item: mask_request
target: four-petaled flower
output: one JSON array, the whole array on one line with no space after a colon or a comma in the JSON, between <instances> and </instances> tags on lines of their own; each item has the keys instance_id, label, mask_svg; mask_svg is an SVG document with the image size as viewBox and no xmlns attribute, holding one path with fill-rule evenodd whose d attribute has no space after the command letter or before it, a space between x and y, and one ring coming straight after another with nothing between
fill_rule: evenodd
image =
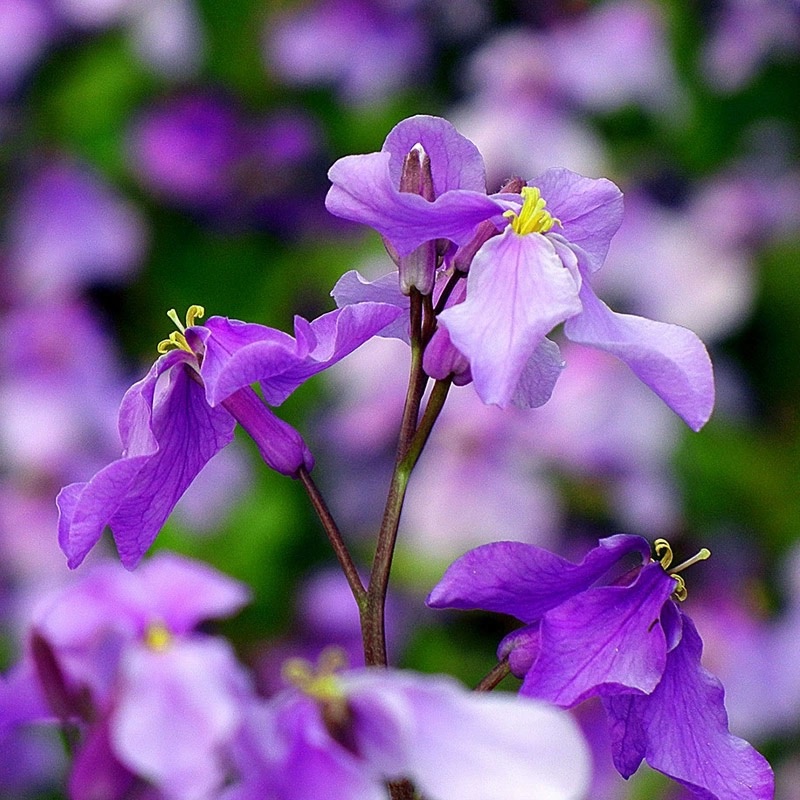
<instances>
[{"instance_id":1,"label":"four-petaled flower","mask_svg":"<svg viewBox=\"0 0 800 800\"><path fill-rule=\"evenodd\" d=\"M483 609L513 615L526 625L501 641L497 655L508 659L512 672L523 679L520 693L569 708L592 696L601 696L609 718L615 767L628 778L643 760L708 800L767 800L773 796L773 776L767 761L746 742L729 733L721 683L701 666L702 642L692 622L673 599L685 597L685 586L678 572L690 562L669 570L671 554L666 545L658 562L649 560L650 546L643 537L618 534L604 539L577 565L538 547L518 542L497 542L471 550L452 564L427 600L435 608ZM633 556L640 562L606 586L598 583L601 578Z\"/></svg>"},{"instance_id":2,"label":"four-petaled flower","mask_svg":"<svg viewBox=\"0 0 800 800\"><path fill-rule=\"evenodd\" d=\"M601 267L623 214L622 194L611 181L584 177L565 169L550 169L513 194L511 182L496 195L486 195L484 163L476 147L442 118L419 116L403 120L389 133L381 152L339 159L328 172L333 185L325 202L333 214L372 226L381 233L397 260L406 257L428 242L436 241L447 274L467 274L465 297L451 299L437 318L453 346L467 359L476 390L483 401L505 407L511 402L528 407L547 400L562 364L558 349L546 336L562 322L568 339L605 350L627 363L634 373L695 430L706 424L714 403L713 373L709 357L701 341L688 329L631 315L613 313L591 289L592 276ZM427 195L402 190L406 160L410 152L423 153L430 170L432 189ZM431 376L442 379L454 359L437 356L425 362Z\"/></svg>"},{"instance_id":3,"label":"four-petaled flower","mask_svg":"<svg viewBox=\"0 0 800 800\"><path fill-rule=\"evenodd\" d=\"M59 494L59 543L72 568L78 566L109 525L123 565L132 569L150 546L178 500L205 464L232 439L237 421L254 440L266 464L284 475L297 476L299 469L312 469L313 458L300 434L265 406L280 404L308 378L335 363L395 320L401 309L384 303L366 303L332 311L310 322L296 316L294 336L261 325L212 316L204 326L195 324L203 309L192 307L183 326L172 311L172 318L180 328L159 346L162 354L145 377L126 392L119 411L119 430L124 450L122 457L100 470L87 482L67 485ZM260 382L263 401L250 384Z\"/></svg>"}]
</instances>

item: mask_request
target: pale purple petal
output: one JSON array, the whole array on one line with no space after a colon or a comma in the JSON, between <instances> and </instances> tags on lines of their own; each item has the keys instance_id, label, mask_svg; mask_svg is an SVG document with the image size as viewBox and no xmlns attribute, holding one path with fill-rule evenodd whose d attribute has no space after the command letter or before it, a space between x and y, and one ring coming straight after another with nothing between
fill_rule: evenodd
<instances>
[{"instance_id":1,"label":"pale purple petal","mask_svg":"<svg viewBox=\"0 0 800 800\"><path fill-rule=\"evenodd\" d=\"M613 236L621 224L623 216L623 195L614 183L606 179L592 179L562 168L548 170L534 180L529 181L529 185L539 188L542 197L547 203L547 210L562 223L553 228L553 232L560 234L571 244L578 246L587 255L587 265L590 272L597 270L603 263Z\"/></svg>"},{"instance_id":2,"label":"pale purple petal","mask_svg":"<svg viewBox=\"0 0 800 800\"><path fill-rule=\"evenodd\" d=\"M372 762L394 765L387 777L409 777L421 793L428 797L468 800L526 800L533 796L545 800L583 797L590 773L587 748L573 720L550 707L513 696L470 693L449 678L416 676L410 673L350 673L347 692L355 717L355 732L359 749ZM377 716L396 719L404 734L399 740L404 751L398 760L398 737L373 736L376 731L367 722ZM385 756L380 753L382 747L388 748Z\"/></svg>"},{"instance_id":3,"label":"pale purple petal","mask_svg":"<svg viewBox=\"0 0 800 800\"><path fill-rule=\"evenodd\" d=\"M590 696L638 692L651 693L661 678L666 659L665 635L659 623L662 608L675 588L675 580L667 575L659 563L651 563L643 568L635 583L629 586L602 586L589 589L568 599L543 617L540 629L539 655L520 689L522 694L547 700L563 707L571 707Z\"/></svg>"},{"instance_id":4,"label":"pale purple petal","mask_svg":"<svg viewBox=\"0 0 800 800\"><path fill-rule=\"evenodd\" d=\"M162 552L145 562L137 572L154 607L159 610L161 619L173 634L185 634L192 630L203 620L232 615L248 602L250 593L245 585L232 579L203 563L187 559L168 552Z\"/></svg>"},{"instance_id":5,"label":"pale purple petal","mask_svg":"<svg viewBox=\"0 0 800 800\"><path fill-rule=\"evenodd\" d=\"M616 535L599 540L599 546L591 550L580 564L574 564L546 550L522 542L495 542L474 549L454 562L428 597L427 604L435 608L483 609L512 615L527 623L533 622L572 596L588 588L613 565L627 554L638 553L644 560L650 557L650 545L642 537L630 535Z\"/></svg>"},{"instance_id":6,"label":"pale purple petal","mask_svg":"<svg viewBox=\"0 0 800 800\"><path fill-rule=\"evenodd\" d=\"M584 279L580 294L583 309L582 313L566 321L564 328L565 333L572 341L605 350L625 362L637 376L695 431L703 427L711 415L714 403L714 382L712 366L704 345L696 335L685 328L640 317L612 312L593 292Z\"/></svg>"},{"instance_id":7,"label":"pale purple petal","mask_svg":"<svg viewBox=\"0 0 800 800\"><path fill-rule=\"evenodd\" d=\"M157 361L144 379L129 389L120 408L120 431L124 448L122 458L106 466L87 483L69 485L59 494L59 542L72 569L81 562L107 525L111 528L122 563L132 569L148 548L183 492L207 461L232 439L235 422L225 410L208 407L202 387L182 365L192 357L182 351L173 351Z\"/></svg>"},{"instance_id":8,"label":"pale purple petal","mask_svg":"<svg viewBox=\"0 0 800 800\"><path fill-rule=\"evenodd\" d=\"M475 191L465 190L449 191L430 202L418 195L399 191L399 182L396 186L389 171L390 152L380 152L371 154L347 156L334 163L327 175L333 184L327 195L326 206L332 214L370 226L386 238L401 256L408 254L426 241L442 238L464 245L471 239L478 224L488 219L494 219L500 228L505 222L501 216L508 205Z\"/></svg>"},{"instance_id":9,"label":"pale purple petal","mask_svg":"<svg viewBox=\"0 0 800 800\"><path fill-rule=\"evenodd\" d=\"M524 366L512 398L512 404L520 408L536 408L547 402L550 398L556 383L565 365L558 345L545 337L537 347Z\"/></svg>"},{"instance_id":10,"label":"pale purple petal","mask_svg":"<svg viewBox=\"0 0 800 800\"><path fill-rule=\"evenodd\" d=\"M350 270L339 279L331 292L338 308L365 302L384 303L397 306L403 310L395 322L381 331L379 335L383 337L397 338L409 343L408 321L409 297L400 291L398 274L396 271L383 276L373 281L368 281L355 270Z\"/></svg>"},{"instance_id":11,"label":"pale purple petal","mask_svg":"<svg viewBox=\"0 0 800 800\"><path fill-rule=\"evenodd\" d=\"M649 765L691 789L705 800L771 800L775 789L772 771L766 760L746 742L730 733L724 703L724 691L719 681L701 665L702 642L691 620L683 614L683 634L680 644L668 655L666 668L661 682L650 695L606 698L604 702L612 721L613 754L618 770L626 777L635 771L643 756Z\"/></svg>"},{"instance_id":12,"label":"pale purple petal","mask_svg":"<svg viewBox=\"0 0 800 800\"><path fill-rule=\"evenodd\" d=\"M404 159L417 144L421 145L430 159L434 190L436 198L447 191L455 189L466 189L486 194L486 182L484 162L477 147L468 139L459 133L451 123L440 117L418 115L403 120L392 129L386 138L382 151L391 153L389 168L393 186L399 186Z\"/></svg>"},{"instance_id":13,"label":"pale purple petal","mask_svg":"<svg viewBox=\"0 0 800 800\"><path fill-rule=\"evenodd\" d=\"M467 281L467 297L465 301L442 312L438 319L448 331L453 343L469 360L476 391L484 402L506 407L511 401L530 359L548 333L563 320L580 312L578 288L572 275L559 258L551 242L540 234L517 235L510 227L502 235L489 239L474 258Z\"/></svg>"},{"instance_id":14,"label":"pale purple petal","mask_svg":"<svg viewBox=\"0 0 800 800\"><path fill-rule=\"evenodd\" d=\"M196 640L172 641L163 652L141 647L129 649L121 665L120 690L111 721L111 738L114 751L120 760L134 772L147 778L177 800L201 800L221 785L226 773L222 748L233 736L241 721L242 711L240 694L243 689L243 677L228 643L215 639Z\"/></svg>"}]
</instances>

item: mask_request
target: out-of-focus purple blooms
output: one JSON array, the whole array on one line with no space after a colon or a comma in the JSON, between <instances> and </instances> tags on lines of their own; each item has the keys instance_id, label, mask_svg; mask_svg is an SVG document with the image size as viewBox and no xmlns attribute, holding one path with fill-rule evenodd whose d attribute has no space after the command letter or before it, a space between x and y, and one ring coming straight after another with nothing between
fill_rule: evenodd
<instances>
[{"instance_id":1,"label":"out-of-focus purple blooms","mask_svg":"<svg viewBox=\"0 0 800 800\"><path fill-rule=\"evenodd\" d=\"M682 100L676 74L672 63L661 12L656 4L639 0L619 0L594 7L570 23L556 26L542 35L546 63L550 66L552 83L565 99L592 111L611 112L627 105L636 104L672 117L679 115Z\"/></svg>"},{"instance_id":2,"label":"out-of-focus purple blooms","mask_svg":"<svg viewBox=\"0 0 800 800\"><path fill-rule=\"evenodd\" d=\"M315 198L315 191L321 195L322 189L313 178L312 168L320 158L321 136L311 117L294 111L276 111L261 119L249 120L231 100L209 93L195 92L168 99L142 113L132 126L129 138L130 164L143 186L166 202L188 208L222 224L235 227L255 226L283 232L302 231L314 216L321 217L323 212L321 198ZM296 191L298 185L305 186L301 198Z\"/></svg>"},{"instance_id":3,"label":"out-of-focus purple blooms","mask_svg":"<svg viewBox=\"0 0 800 800\"><path fill-rule=\"evenodd\" d=\"M800 49L800 9L793 0L725 0L719 9L716 22L702 53L701 64L710 85L722 92L733 92L744 87L751 79L764 62L787 53L796 54Z\"/></svg>"},{"instance_id":4,"label":"out-of-focus purple blooms","mask_svg":"<svg viewBox=\"0 0 800 800\"><path fill-rule=\"evenodd\" d=\"M631 311L658 319L670 319L695 331L705 338L718 339L730 333L743 323L754 299L753 266L740 241L732 241L725 228L731 223L729 209L717 205L725 198L698 198L698 202L705 204L703 214L692 203L682 209L660 206L636 191L626 194L625 217L611 244L603 271L598 276L598 285L606 294ZM743 235L740 224L737 237Z\"/></svg>"},{"instance_id":5,"label":"out-of-focus purple blooms","mask_svg":"<svg viewBox=\"0 0 800 800\"><path fill-rule=\"evenodd\" d=\"M573 721L549 706L504 695L470 694L451 679L386 670L363 669L334 674L296 676L303 690L290 689L275 697L269 704L254 708L241 744L238 762L243 780L221 796L226 800L255 800L267 796L282 800L301 800L321 796L345 800L387 800L386 780L410 779L422 795L440 800L521 800L533 796L555 800L582 797L587 785L589 764L585 745Z\"/></svg>"},{"instance_id":6,"label":"out-of-focus purple blooms","mask_svg":"<svg viewBox=\"0 0 800 800\"><path fill-rule=\"evenodd\" d=\"M53 4L57 13L69 26L82 30L94 31L112 26L121 25L128 29L135 50L143 62L159 73L170 79L186 78L195 74L201 63L204 46L204 36L197 11L192 0L54 0Z\"/></svg>"},{"instance_id":7,"label":"out-of-focus purple blooms","mask_svg":"<svg viewBox=\"0 0 800 800\"><path fill-rule=\"evenodd\" d=\"M121 798L133 782L145 780L159 788L166 797L189 800L204 798L221 785L227 773L226 750L241 723L244 705L250 698L249 682L227 642L195 632L196 626L206 619L231 615L248 600L247 589L205 565L168 554L160 554L132 575L117 565L103 564L88 572L82 580L63 589L41 603L30 632L28 657L13 675L20 674L17 693L43 694L47 709L30 702L17 717L18 722L49 717L79 724L85 735L70 777L71 796ZM23 680L31 664L35 666L34 682ZM98 794L100 785L109 787L104 795Z\"/></svg>"},{"instance_id":8,"label":"out-of-focus purple blooms","mask_svg":"<svg viewBox=\"0 0 800 800\"><path fill-rule=\"evenodd\" d=\"M771 800L774 791L772 771L765 759L744 741L729 733L721 683L701 666L702 643L690 618L681 611L674 599L685 598L685 585L679 573L696 558L671 569L672 552L663 540L655 544L660 561L649 560L650 545L639 536L616 535L602 540L578 565L531 545L501 541L475 549L452 564L427 601L433 607L477 608L513 615L526 625L506 637L497 651L523 681L521 693L569 708L592 696L600 696L608 713L615 766L625 778L634 773L643 760L704 798ZM623 570L626 559L638 557L642 561L607 585L596 583L611 570Z\"/></svg>"},{"instance_id":9,"label":"out-of-focus purple blooms","mask_svg":"<svg viewBox=\"0 0 800 800\"><path fill-rule=\"evenodd\" d=\"M139 265L144 254L147 237L144 222L136 208L90 171L78 165L62 161L44 166L31 176L12 205L7 222L8 242L6 256L9 281L13 290L27 298L45 299L69 296L93 283L118 283L128 278Z\"/></svg>"},{"instance_id":10,"label":"out-of-focus purple blooms","mask_svg":"<svg viewBox=\"0 0 800 800\"><path fill-rule=\"evenodd\" d=\"M5 343L0 356L0 438L3 464L37 481L58 484L69 478L90 473L116 450L115 416L119 400L124 392L124 382L111 341L85 305L74 302L21 306L11 310L0 322L0 336Z\"/></svg>"},{"instance_id":11,"label":"out-of-focus purple blooms","mask_svg":"<svg viewBox=\"0 0 800 800\"><path fill-rule=\"evenodd\" d=\"M296 602L295 615L288 636L268 642L258 661L257 672L258 688L263 695L271 696L286 688L282 671L283 665L289 658L301 658L315 664L331 648L341 652L347 665L351 667L364 666L363 642L358 609L353 599L352 591L341 571L327 569L313 574L300 586ZM386 613L389 660L396 662L409 633L409 619L401 597L391 592L387 598Z\"/></svg>"},{"instance_id":12,"label":"out-of-focus purple blooms","mask_svg":"<svg viewBox=\"0 0 800 800\"><path fill-rule=\"evenodd\" d=\"M287 83L301 86L327 84L335 86L346 101L354 103L368 103L378 101L421 77L427 64L429 45L423 22L412 8L403 8L377 0L319 0L314 4L277 15L269 20L264 39L265 60L270 71Z\"/></svg>"},{"instance_id":13,"label":"out-of-focus purple blooms","mask_svg":"<svg viewBox=\"0 0 800 800\"><path fill-rule=\"evenodd\" d=\"M0 6L0 98L4 98L14 92L20 82L42 54L53 38L56 26L52 11L43 0L5 0Z\"/></svg>"},{"instance_id":14,"label":"out-of-focus purple blooms","mask_svg":"<svg viewBox=\"0 0 800 800\"><path fill-rule=\"evenodd\" d=\"M295 337L264 326L213 317L204 325L195 325L195 319L204 312L195 305L187 312L186 327L173 315L180 332L174 332L148 374L126 392L119 410L119 429L124 455L99 471L88 483L72 483L59 493L59 542L73 568L80 564L108 525L112 532L123 564L131 569L138 563L187 487L210 459L232 440L237 421L253 439L267 465L284 475L296 476L300 468L311 469L314 460L299 432L273 414L268 405L279 405L305 380L332 365L396 319L398 308L378 303L367 303L327 313L310 323L299 316L295 320ZM250 385L257 381L261 385L264 401Z\"/></svg>"},{"instance_id":15,"label":"out-of-focus purple blooms","mask_svg":"<svg viewBox=\"0 0 800 800\"><path fill-rule=\"evenodd\" d=\"M465 300L450 304L437 316L453 345L467 360L477 393L485 403L534 407L547 401L562 365L557 346L545 336L562 321L567 337L578 343L597 347L618 357L695 431L709 418L714 402L713 374L707 352L698 338L687 329L625 314L614 314L594 293L589 283L602 265L611 240L622 219L622 195L611 181L586 178L564 169L550 169L522 189L522 196L510 192L486 196L483 162L474 146L443 119L419 116L405 120L392 129L380 153L340 158L328 172L333 185L325 202L331 213L375 227L398 256L407 255L425 242L446 239L459 246L449 263L462 273L468 270ZM430 159L434 190L432 200L400 190L400 175L406 154L419 146ZM425 368L435 378L448 377L430 369L430 361ZM436 364L447 363L436 349Z\"/></svg>"}]
</instances>

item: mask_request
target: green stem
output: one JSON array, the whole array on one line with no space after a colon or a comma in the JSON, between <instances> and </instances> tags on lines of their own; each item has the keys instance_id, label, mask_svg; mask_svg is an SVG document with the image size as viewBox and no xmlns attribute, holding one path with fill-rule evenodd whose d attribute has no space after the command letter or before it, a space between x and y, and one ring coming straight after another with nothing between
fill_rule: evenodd
<instances>
[{"instance_id":1,"label":"green stem","mask_svg":"<svg viewBox=\"0 0 800 800\"><path fill-rule=\"evenodd\" d=\"M360 610L364 609L367 599L367 593L338 527L323 497L310 474L304 466L298 470L297 476L307 493L313 507L320 521L343 571Z\"/></svg>"}]
</instances>

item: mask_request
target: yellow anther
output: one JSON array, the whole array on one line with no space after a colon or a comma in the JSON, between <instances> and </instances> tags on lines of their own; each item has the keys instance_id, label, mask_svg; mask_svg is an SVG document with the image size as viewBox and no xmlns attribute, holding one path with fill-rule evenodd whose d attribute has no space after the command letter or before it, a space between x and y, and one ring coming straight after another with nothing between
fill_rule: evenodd
<instances>
[{"instance_id":1,"label":"yellow anther","mask_svg":"<svg viewBox=\"0 0 800 800\"><path fill-rule=\"evenodd\" d=\"M157 346L157 350L160 354L164 354L172 349L182 349L191 353L193 352L184 335L187 328L194 326L197 319L202 318L205 312L204 307L194 304L188 307L185 317L185 326L181 321L175 309L170 309L167 313L168 318L172 321L178 330L173 332L165 339L160 342Z\"/></svg>"},{"instance_id":2,"label":"yellow anther","mask_svg":"<svg viewBox=\"0 0 800 800\"><path fill-rule=\"evenodd\" d=\"M283 666L282 673L284 680L293 685L308 695L323 702L340 701L344 699L344 694L337 679L336 673L346 666L347 660L344 651L340 648L332 648L325 649L320 656L316 667L306 659L296 658L287 660Z\"/></svg>"},{"instance_id":3,"label":"yellow anther","mask_svg":"<svg viewBox=\"0 0 800 800\"><path fill-rule=\"evenodd\" d=\"M524 186L521 191L523 203L518 213L510 209L503 214L510 220L512 229L518 234L523 235L534 233L547 233L556 224L561 225L561 221L550 214L546 209L546 202L541 196L540 190L536 187Z\"/></svg>"},{"instance_id":4,"label":"yellow anther","mask_svg":"<svg viewBox=\"0 0 800 800\"><path fill-rule=\"evenodd\" d=\"M157 652L161 652L167 649L172 640L172 635L163 623L159 622L154 622L149 625L146 630L144 636L145 645L150 649Z\"/></svg>"},{"instance_id":5,"label":"yellow anther","mask_svg":"<svg viewBox=\"0 0 800 800\"><path fill-rule=\"evenodd\" d=\"M679 573L696 563L708 559L711 555L709 548L703 548L693 557L670 569L669 568L672 562L673 554L670 544L664 539L658 539L653 543L654 551L662 567L669 576L675 579L677 585L672 594L673 598L678 601L684 601L688 594L686 584L684 578Z\"/></svg>"}]
</instances>

